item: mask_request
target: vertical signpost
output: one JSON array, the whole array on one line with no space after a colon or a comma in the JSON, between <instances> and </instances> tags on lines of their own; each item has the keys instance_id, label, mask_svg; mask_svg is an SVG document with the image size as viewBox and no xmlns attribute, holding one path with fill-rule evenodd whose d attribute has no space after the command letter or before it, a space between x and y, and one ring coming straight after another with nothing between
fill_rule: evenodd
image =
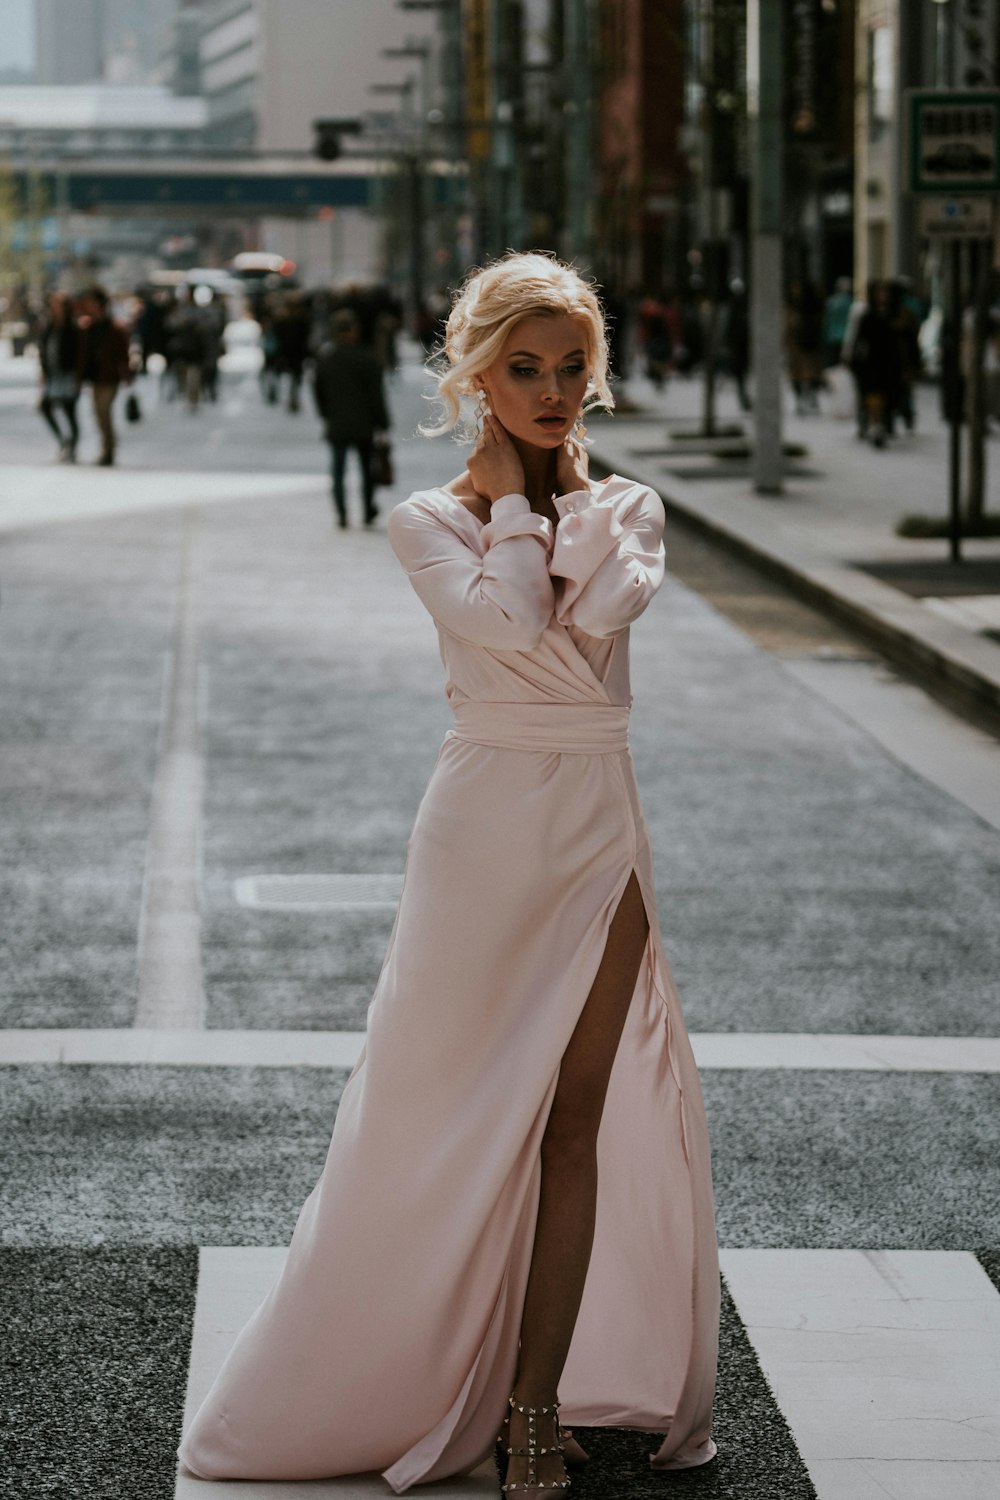
<instances>
[{"instance_id":1,"label":"vertical signpost","mask_svg":"<svg viewBox=\"0 0 1000 1500\"><path fill-rule=\"evenodd\" d=\"M909 190L921 198L920 228L924 236L946 242L949 248L942 375L946 414L950 427L949 462L949 531L951 560L961 562L961 428L963 412L961 356L962 336L961 256L963 243L992 238L995 200L1000 187L1000 92L983 89L962 90L918 89L907 92Z\"/></svg>"},{"instance_id":2,"label":"vertical signpost","mask_svg":"<svg viewBox=\"0 0 1000 1500\"><path fill-rule=\"evenodd\" d=\"M783 0L747 0L747 96L751 131L752 173L752 353L754 388L754 416L753 479L756 492L776 495L782 491L782 231L783 45Z\"/></svg>"}]
</instances>

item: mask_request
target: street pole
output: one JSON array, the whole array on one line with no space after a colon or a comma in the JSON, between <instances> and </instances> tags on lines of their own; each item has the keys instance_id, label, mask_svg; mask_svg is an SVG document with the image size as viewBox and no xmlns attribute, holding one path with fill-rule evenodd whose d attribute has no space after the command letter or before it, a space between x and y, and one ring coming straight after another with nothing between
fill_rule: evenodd
<instances>
[{"instance_id":1,"label":"street pole","mask_svg":"<svg viewBox=\"0 0 1000 1500\"><path fill-rule=\"evenodd\" d=\"M756 492L775 495L782 492L782 333L783 311L782 261L783 89L783 0L747 0L747 95L751 132L752 212L752 287L751 326L754 391L754 435L752 473Z\"/></svg>"},{"instance_id":2,"label":"street pole","mask_svg":"<svg viewBox=\"0 0 1000 1500\"><path fill-rule=\"evenodd\" d=\"M567 101L564 107L567 139L569 258L586 267L590 249L589 211L592 194L590 154L590 109L589 86L590 74L587 51L587 0L569 0L566 13L566 33L565 52L568 68Z\"/></svg>"},{"instance_id":3,"label":"street pole","mask_svg":"<svg viewBox=\"0 0 1000 1500\"><path fill-rule=\"evenodd\" d=\"M943 376L949 425L949 530L950 560L955 563L962 562L961 545L961 432L963 397L961 371L962 310L961 305L961 241L955 240L949 246L949 266L946 326L948 330L943 349Z\"/></svg>"}]
</instances>

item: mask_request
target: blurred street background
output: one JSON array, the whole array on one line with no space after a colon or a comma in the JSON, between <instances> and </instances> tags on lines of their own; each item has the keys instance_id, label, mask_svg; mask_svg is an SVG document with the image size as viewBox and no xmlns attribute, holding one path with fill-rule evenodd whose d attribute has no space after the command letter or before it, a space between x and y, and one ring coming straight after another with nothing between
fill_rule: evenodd
<instances>
[{"instance_id":1,"label":"blurred street background","mask_svg":"<svg viewBox=\"0 0 1000 1500\"><path fill-rule=\"evenodd\" d=\"M384 522L395 503L462 470L462 447L416 434L434 395L428 371L454 289L470 267L509 248L549 249L596 277L612 318L615 412L589 418L592 472L636 476L665 498L668 582L633 634L633 749L656 858L660 918L703 1076L712 1137L724 1287L716 1463L688 1475L650 1475L645 1434L587 1432L593 1462L573 1483L579 1499L993 1500L1000 1482L1000 6L985 0L131 0L4 0L0 58L0 1295L0 1495L15 1500L280 1500L303 1487L199 1483L174 1473L182 1417L271 1279L322 1161L390 932L413 817L449 720L433 628L387 547ZM344 313L384 382L392 457L366 514L360 455L348 453L345 526L337 524L318 373ZM377 1475L304 1487L331 1500L388 1494ZM492 1465L431 1495L496 1495Z\"/></svg>"}]
</instances>

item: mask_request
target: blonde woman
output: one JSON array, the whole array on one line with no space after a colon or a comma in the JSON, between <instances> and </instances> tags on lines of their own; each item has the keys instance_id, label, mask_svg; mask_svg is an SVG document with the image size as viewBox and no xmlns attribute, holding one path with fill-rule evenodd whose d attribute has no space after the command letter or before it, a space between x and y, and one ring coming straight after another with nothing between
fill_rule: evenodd
<instances>
[{"instance_id":1,"label":"blonde woman","mask_svg":"<svg viewBox=\"0 0 1000 1500\"><path fill-rule=\"evenodd\" d=\"M465 471L443 487L416 493L389 517L390 542L437 627L455 719L416 818L399 913L369 1017L365 1054L345 1088L323 1176L302 1211L281 1279L238 1341L180 1449L186 1466L207 1478L306 1479L380 1469L395 1492L478 1466L500 1436L506 1492L533 1500L569 1487L566 1464L587 1459L559 1419L576 1422L663 1432L654 1467L685 1468L709 1461L719 1295L707 1139L698 1081L656 921L651 853L628 750L628 630L663 580L662 503L646 487L621 478L591 483L579 423L587 403L609 404L604 321L595 293L572 268L544 255L511 255L469 277L448 318L441 431L457 425L464 398L478 406L480 430Z\"/></svg>"}]
</instances>

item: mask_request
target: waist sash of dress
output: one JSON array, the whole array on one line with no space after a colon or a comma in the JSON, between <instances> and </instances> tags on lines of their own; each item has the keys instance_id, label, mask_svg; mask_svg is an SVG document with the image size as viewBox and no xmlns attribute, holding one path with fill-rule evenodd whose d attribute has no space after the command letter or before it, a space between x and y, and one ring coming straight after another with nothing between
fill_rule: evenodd
<instances>
[{"instance_id":1,"label":"waist sash of dress","mask_svg":"<svg viewBox=\"0 0 1000 1500\"><path fill-rule=\"evenodd\" d=\"M456 726L452 732L458 739L500 748L546 752L596 754L617 753L628 749L629 708L621 705L577 703L509 703L469 700L453 705Z\"/></svg>"}]
</instances>

